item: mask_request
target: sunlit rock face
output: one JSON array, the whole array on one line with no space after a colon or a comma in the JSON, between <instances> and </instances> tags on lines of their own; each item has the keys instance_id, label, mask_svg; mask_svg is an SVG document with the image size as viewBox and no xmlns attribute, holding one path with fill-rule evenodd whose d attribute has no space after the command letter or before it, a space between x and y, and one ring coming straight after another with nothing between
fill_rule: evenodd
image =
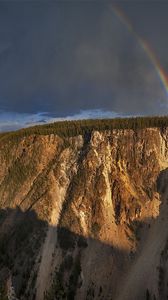
<instances>
[{"instance_id":1,"label":"sunlit rock face","mask_svg":"<svg viewBox=\"0 0 168 300\"><path fill-rule=\"evenodd\" d=\"M7 293L9 300L12 293L19 299L41 300L45 299L108 299L119 300L166 299L168 293L167 289L168 227L167 215L168 211L167 199L168 173L168 129L151 128L150 129L132 130L94 131L90 134L81 135L69 138L65 138L55 135L33 135L13 140L1 139L0 144L0 281L0 292L3 298Z\"/></svg>"}]
</instances>

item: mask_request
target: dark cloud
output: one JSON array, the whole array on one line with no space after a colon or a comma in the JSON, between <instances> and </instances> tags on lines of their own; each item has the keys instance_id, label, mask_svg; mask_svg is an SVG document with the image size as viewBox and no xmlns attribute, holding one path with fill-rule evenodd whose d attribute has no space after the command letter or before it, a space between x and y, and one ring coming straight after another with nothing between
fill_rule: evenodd
<instances>
[{"instance_id":1,"label":"dark cloud","mask_svg":"<svg viewBox=\"0 0 168 300\"><path fill-rule=\"evenodd\" d=\"M167 16L168 6L168 1L162 0L134 1L127 0L125 1L121 1L117 2L117 7L123 10L128 19L130 19L134 29L142 38L146 40L157 56L164 69L168 72L168 55L167 57L168 39L166 33L168 26L168 20Z\"/></svg>"},{"instance_id":2,"label":"dark cloud","mask_svg":"<svg viewBox=\"0 0 168 300\"><path fill-rule=\"evenodd\" d=\"M73 1L57 2L0 2L0 109L6 112L25 113L32 115L42 112L47 112L57 117L63 117L76 114L81 110L90 110L101 109L105 111L113 111L125 114L149 114L164 113L167 102L167 96L154 67L149 58L135 38L124 24L117 18L110 3L84 1L80 2ZM154 4L146 5L144 1L138 4L138 8L131 2L122 1L120 6L130 18L139 34L152 41L156 39L155 43L167 38L167 27L163 31L160 39L158 26L164 26L168 26L168 20L164 8L159 6L158 15ZM156 48L164 61L164 50ZM156 20L157 25L153 28ZM167 46L168 39L165 43Z\"/></svg>"}]
</instances>

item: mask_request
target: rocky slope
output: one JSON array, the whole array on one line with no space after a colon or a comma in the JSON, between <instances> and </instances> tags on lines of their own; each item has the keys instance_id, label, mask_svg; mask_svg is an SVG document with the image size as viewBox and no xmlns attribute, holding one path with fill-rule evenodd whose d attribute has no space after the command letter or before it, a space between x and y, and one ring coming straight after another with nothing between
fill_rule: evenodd
<instances>
[{"instance_id":1,"label":"rocky slope","mask_svg":"<svg viewBox=\"0 0 168 300\"><path fill-rule=\"evenodd\" d=\"M28 136L21 136L18 140L0 138L0 291L1 299L7 299L33 300L62 299L147 300L151 299L163 300L168 298L168 169L168 129L150 128L133 130L129 129L121 130L93 131L87 134L64 138L55 134L44 135L32 134Z\"/></svg>"}]
</instances>

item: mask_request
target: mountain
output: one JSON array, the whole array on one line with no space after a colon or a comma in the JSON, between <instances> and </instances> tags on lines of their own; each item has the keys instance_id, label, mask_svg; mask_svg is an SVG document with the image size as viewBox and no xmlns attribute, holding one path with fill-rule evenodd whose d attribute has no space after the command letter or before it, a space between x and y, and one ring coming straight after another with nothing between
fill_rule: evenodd
<instances>
[{"instance_id":1,"label":"mountain","mask_svg":"<svg viewBox=\"0 0 168 300\"><path fill-rule=\"evenodd\" d=\"M163 300L168 298L168 143L168 118L164 117L138 118L129 119L64 122L39 126L0 135L0 299L38 300L71 299L89 300L93 299L108 300Z\"/></svg>"}]
</instances>

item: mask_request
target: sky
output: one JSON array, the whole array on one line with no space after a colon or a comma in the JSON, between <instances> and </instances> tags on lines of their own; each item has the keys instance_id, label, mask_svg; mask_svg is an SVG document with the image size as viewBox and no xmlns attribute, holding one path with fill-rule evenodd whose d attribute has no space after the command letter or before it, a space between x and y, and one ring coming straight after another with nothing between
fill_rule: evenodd
<instances>
[{"instance_id":1,"label":"sky","mask_svg":"<svg viewBox=\"0 0 168 300\"><path fill-rule=\"evenodd\" d=\"M167 13L168 9L168 1L153 0L117 1L70 1L47 1L43 0L33 1L16 1L0 1L0 131L16 129L38 123L51 122L64 119L68 120L82 118L98 118L124 116L167 114L168 104L168 94L149 55L145 51L136 36L147 42L164 70L168 75L168 37L167 33L168 23ZM132 26L133 30L131 32L125 21L120 19L116 12L116 8L122 13Z\"/></svg>"}]
</instances>

